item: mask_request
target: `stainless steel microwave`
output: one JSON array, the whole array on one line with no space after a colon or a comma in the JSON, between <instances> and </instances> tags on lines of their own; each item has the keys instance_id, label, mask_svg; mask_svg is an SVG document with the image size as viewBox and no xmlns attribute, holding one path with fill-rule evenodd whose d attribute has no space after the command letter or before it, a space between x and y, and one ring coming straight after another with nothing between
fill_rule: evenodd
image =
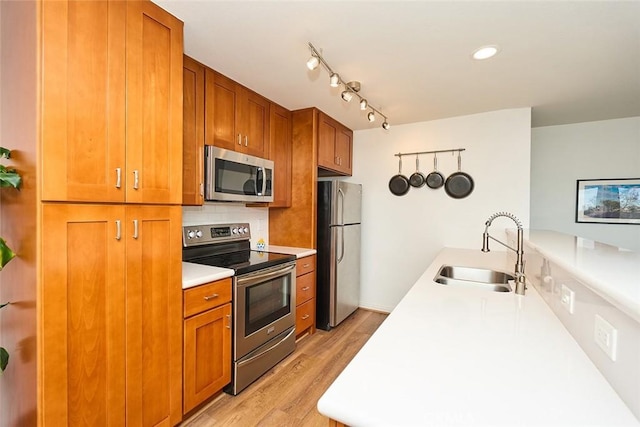
<instances>
[{"instance_id":1,"label":"stainless steel microwave","mask_svg":"<svg viewBox=\"0 0 640 427\"><path fill-rule=\"evenodd\" d=\"M266 202L273 202L273 180L274 162L269 160L229 150L207 145L205 149L205 200L210 201Z\"/></svg>"}]
</instances>

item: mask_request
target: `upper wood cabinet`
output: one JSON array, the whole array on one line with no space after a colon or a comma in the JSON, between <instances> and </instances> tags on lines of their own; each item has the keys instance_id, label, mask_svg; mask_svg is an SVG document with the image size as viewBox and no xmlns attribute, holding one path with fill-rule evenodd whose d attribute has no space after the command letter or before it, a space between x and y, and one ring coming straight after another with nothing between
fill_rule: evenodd
<instances>
[{"instance_id":1,"label":"upper wood cabinet","mask_svg":"<svg viewBox=\"0 0 640 427\"><path fill-rule=\"evenodd\" d=\"M42 204L42 225L42 282L40 286L41 328L40 348L41 370L41 420L43 425L100 425L113 426L132 425L141 426L174 425L181 421L182 385L181 371L182 317L180 206L65 204Z\"/></svg>"},{"instance_id":2,"label":"upper wood cabinet","mask_svg":"<svg viewBox=\"0 0 640 427\"><path fill-rule=\"evenodd\" d=\"M205 141L207 145L211 145L260 157L264 157L268 154L269 132L269 101L258 94L213 70L207 68L206 73Z\"/></svg>"},{"instance_id":3,"label":"upper wood cabinet","mask_svg":"<svg viewBox=\"0 0 640 427\"><path fill-rule=\"evenodd\" d=\"M205 131L204 127L205 115L205 67L188 56L184 56L183 61L183 178L182 205L202 205L204 200L204 143Z\"/></svg>"},{"instance_id":4,"label":"upper wood cabinet","mask_svg":"<svg viewBox=\"0 0 640 427\"><path fill-rule=\"evenodd\" d=\"M322 175L352 175L352 148L353 132L349 129L332 118L319 111L318 138L318 167L331 171L336 173L322 173Z\"/></svg>"},{"instance_id":5,"label":"upper wood cabinet","mask_svg":"<svg viewBox=\"0 0 640 427\"><path fill-rule=\"evenodd\" d=\"M42 70L42 111L41 184L43 201L82 201L180 204L182 196L182 57L183 43L182 22L149 1L117 2L56 1L42 3Z\"/></svg>"},{"instance_id":6,"label":"upper wood cabinet","mask_svg":"<svg viewBox=\"0 0 640 427\"><path fill-rule=\"evenodd\" d=\"M270 126L269 159L274 161L274 200L268 207L291 207L291 192L292 144L292 115L290 111L276 104L272 103L270 109Z\"/></svg>"}]
</instances>

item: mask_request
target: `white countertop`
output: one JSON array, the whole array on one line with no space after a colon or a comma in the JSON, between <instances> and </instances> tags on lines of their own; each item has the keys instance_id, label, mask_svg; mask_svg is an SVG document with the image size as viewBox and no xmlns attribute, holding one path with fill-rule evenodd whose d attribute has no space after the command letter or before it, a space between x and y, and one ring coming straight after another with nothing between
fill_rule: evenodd
<instances>
[{"instance_id":1,"label":"white countertop","mask_svg":"<svg viewBox=\"0 0 640 427\"><path fill-rule=\"evenodd\" d=\"M439 285L432 281L441 264L477 266L511 271L512 266L505 252L482 253L476 250L444 249L318 402L318 409L324 415L351 426L553 426L590 426L640 425L638 421L560 322L533 287L529 286L525 296L475 289Z\"/></svg>"},{"instance_id":2,"label":"white countertop","mask_svg":"<svg viewBox=\"0 0 640 427\"><path fill-rule=\"evenodd\" d=\"M182 288L185 289L233 276L234 274L234 270L225 268L215 267L185 262L182 262Z\"/></svg>"},{"instance_id":3,"label":"white countertop","mask_svg":"<svg viewBox=\"0 0 640 427\"><path fill-rule=\"evenodd\" d=\"M545 257L555 262L563 268L570 272L596 293L640 323L640 252L635 252L576 236L547 230L525 230L524 237L526 242Z\"/></svg>"},{"instance_id":4,"label":"white countertop","mask_svg":"<svg viewBox=\"0 0 640 427\"><path fill-rule=\"evenodd\" d=\"M267 245L262 251L268 252L281 253L283 254L294 255L298 258L300 258L316 254L317 251L314 249L303 248L284 246L271 245ZM255 247L251 249L257 250Z\"/></svg>"}]
</instances>

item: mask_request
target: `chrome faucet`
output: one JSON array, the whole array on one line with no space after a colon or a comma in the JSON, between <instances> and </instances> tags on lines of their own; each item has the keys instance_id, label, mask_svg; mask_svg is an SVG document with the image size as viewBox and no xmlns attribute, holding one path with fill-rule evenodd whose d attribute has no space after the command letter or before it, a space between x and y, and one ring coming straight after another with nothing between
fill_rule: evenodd
<instances>
[{"instance_id":1,"label":"chrome faucet","mask_svg":"<svg viewBox=\"0 0 640 427\"><path fill-rule=\"evenodd\" d=\"M520 220L512 214L505 212L499 212L490 216L485 223L485 230L483 234L483 243L482 252L489 252L489 238L497 242L516 253L517 257L515 268L516 286L515 293L521 295L525 295L526 283L526 279L524 271L524 266L525 262L523 258L524 253L523 248L523 229ZM517 224L517 250L489 235L488 229L491 225L492 221L499 217L506 217L511 219Z\"/></svg>"}]
</instances>

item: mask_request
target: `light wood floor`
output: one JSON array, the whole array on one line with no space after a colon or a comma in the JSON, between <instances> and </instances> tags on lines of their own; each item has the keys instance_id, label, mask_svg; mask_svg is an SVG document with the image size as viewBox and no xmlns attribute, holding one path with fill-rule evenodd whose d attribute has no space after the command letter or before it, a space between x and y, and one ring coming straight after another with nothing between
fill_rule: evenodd
<instances>
[{"instance_id":1,"label":"light wood floor","mask_svg":"<svg viewBox=\"0 0 640 427\"><path fill-rule=\"evenodd\" d=\"M388 315L360 309L329 332L319 330L314 334L299 341L295 352L238 395L234 397L224 393L199 413L183 423L182 427L225 426L311 426L328 427L329 420L317 412L316 405L319 398Z\"/></svg>"}]
</instances>

